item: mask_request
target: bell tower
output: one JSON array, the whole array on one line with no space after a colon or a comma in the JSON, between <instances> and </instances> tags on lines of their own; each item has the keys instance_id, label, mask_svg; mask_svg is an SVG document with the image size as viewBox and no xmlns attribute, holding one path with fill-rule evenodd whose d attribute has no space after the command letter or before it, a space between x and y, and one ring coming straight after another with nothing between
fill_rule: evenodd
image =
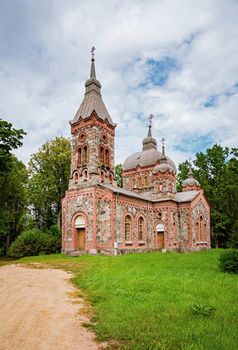
<instances>
[{"instance_id":1,"label":"bell tower","mask_svg":"<svg viewBox=\"0 0 238 350\"><path fill-rule=\"evenodd\" d=\"M69 188L79 188L93 185L99 183L116 186L114 170L114 141L116 124L112 120L102 99L101 92L101 84L96 78L95 60L94 55L95 48L93 47L91 51L91 60L90 77L85 83L85 93L84 98L74 118L70 123L71 127L72 141L71 172L71 177L69 183Z\"/></svg>"}]
</instances>

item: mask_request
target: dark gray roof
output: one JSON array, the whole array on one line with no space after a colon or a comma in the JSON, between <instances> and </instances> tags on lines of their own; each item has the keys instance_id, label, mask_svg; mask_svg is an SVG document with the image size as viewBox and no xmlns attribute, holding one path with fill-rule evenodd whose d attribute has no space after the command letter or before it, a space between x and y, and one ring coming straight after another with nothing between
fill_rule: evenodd
<instances>
[{"instance_id":1,"label":"dark gray roof","mask_svg":"<svg viewBox=\"0 0 238 350\"><path fill-rule=\"evenodd\" d=\"M95 68L94 59L92 59L90 73L90 79L86 80L85 87L86 89L84 98L74 118L70 123L73 124L79 121L80 118L85 119L91 116L94 110L98 117L103 120L107 120L109 124L115 127L116 125L112 120L102 99L101 92L101 86L100 82L96 78L96 73Z\"/></svg>"},{"instance_id":2,"label":"dark gray roof","mask_svg":"<svg viewBox=\"0 0 238 350\"><path fill-rule=\"evenodd\" d=\"M110 185L100 184L99 186L105 187L106 188L114 192L114 193L118 193L127 196L132 197L143 200L154 202L173 201L181 203L186 202L191 202L199 193L199 191L190 191L180 192L176 193L174 197L173 198L167 197L169 198L152 199L151 196L152 192L151 192L140 194L133 191L127 190L119 187L115 187Z\"/></svg>"}]
</instances>

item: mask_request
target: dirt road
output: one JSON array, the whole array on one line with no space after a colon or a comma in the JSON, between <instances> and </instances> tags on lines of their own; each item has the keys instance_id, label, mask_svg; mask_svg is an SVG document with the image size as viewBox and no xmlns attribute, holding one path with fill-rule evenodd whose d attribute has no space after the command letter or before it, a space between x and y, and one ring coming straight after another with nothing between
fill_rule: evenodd
<instances>
[{"instance_id":1,"label":"dirt road","mask_svg":"<svg viewBox=\"0 0 238 350\"><path fill-rule=\"evenodd\" d=\"M86 321L78 312L82 306L69 296L75 290L69 281L71 275L61 270L43 269L34 269L24 268L16 265L0 266L0 350L7 350L95 350L100 348L95 342L93 336L81 323Z\"/></svg>"}]
</instances>

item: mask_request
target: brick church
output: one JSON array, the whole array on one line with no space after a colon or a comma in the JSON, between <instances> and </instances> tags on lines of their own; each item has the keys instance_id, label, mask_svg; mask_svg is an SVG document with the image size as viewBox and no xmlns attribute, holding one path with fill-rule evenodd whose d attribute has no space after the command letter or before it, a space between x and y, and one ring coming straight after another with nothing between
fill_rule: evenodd
<instances>
[{"instance_id":1,"label":"brick church","mask_svg":"<svg viewBox=\"0 0 238 350\"><path fill-rule=\"evenodd\" d=\"M138 147L138 152L128 156L123 165L123 188L117 186L115 175L115 154L114 143L116 126L108 112L101 95L101 85L96 76L94 55L92 53L90 77L85 84L85 96L73 120L70 121L72 138L71 174L68 189L62 201L62 251L71 255L78 255L86 252L94 254L98 253L117 254L157 250L185 252L210 249L210 210L209 205L198 182L193 176L191 169L188 174L188 178L183 182L183 192L176 192L176 168L174 163L165 152L164 143L160 152L157 147L157 143L152 134L152 128L151 121L146 136Z\"/></svg>"}]
</instances>

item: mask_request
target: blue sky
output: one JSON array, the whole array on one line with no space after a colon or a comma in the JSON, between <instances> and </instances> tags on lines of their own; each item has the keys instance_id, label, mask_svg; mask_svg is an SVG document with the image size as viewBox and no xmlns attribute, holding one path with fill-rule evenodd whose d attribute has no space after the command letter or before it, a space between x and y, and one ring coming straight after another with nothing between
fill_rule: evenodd
<instances>
[{"instance_id":1,"label":"blue sky","mask_svg":"<svg viewBox=\"0 0 238 350\"><path fill-rule=\"evenodd\" d=\"M141 150L141 143L147 132L148 116L152 113L156 116L153 121L153 136L157 139L158 147L163 136L166 140L166 151L176 164L211 146L217 142L232 148L238 145L238 39L238 2L234 0L147 0L124 1L114 0L91 1L81 0L20 0L1 0L0 25L0 117L13 123L15 127L24 129L27 133L23 147L17 151L17 156L27 163L30 156L48 139L61 135L70 137L69 120L73 119L83 97L85 81L89 76L90 52L92 44L95 48L97 77L101 81L103 98L113 120L117 123L116 140L116 162L123 162L129 154Z\"/></svg>"}]
</instances>

